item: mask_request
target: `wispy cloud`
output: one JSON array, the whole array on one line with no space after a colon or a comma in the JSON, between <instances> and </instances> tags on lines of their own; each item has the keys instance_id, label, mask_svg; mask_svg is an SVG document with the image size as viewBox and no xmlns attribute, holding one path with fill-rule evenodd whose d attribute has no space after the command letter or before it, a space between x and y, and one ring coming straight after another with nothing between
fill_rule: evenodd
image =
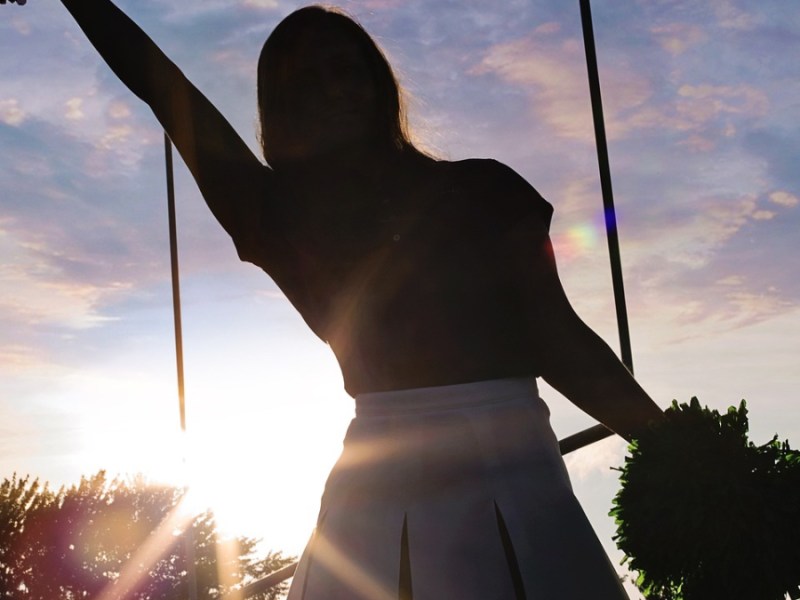
<instances>
[{"instance_id":1,"label":"wispy cloud","mask_svg":"<svg viewBox=\"0 0 800 600\"><path fill-rule=\"evenodd\" d=\"M31 345L16 344L9 343L9 344L0 346L0 363L6 376L15 375L24 370L29 370L41 364L41 353L40 349Z\"/></svg>"},{"instance_id":2,"label":"wispy cloud","mask_svg":"<svg viewBox=\"0 0 800 600\"><path fill-rule=\"evenodd\" d=\"M684 134L684 143L693 150L708 151L714 148L716 138L734 136L737 126L727 117L736 116L754 119L765 115L769 107L768 96L761 90L749 84L720 85L674 81L662 81L658 90L649 77L628 65L612 65L603 67L604 110L609 138L616 139L638 134L645 129L673 130ZM538 28L526 38L493 46L471 72L475 75L495 74L508 83L518 86L530 95L531 106L536 115L551 127L553 134L561 137L593 142L593 131L588 104L588 89L582 44L576 39L558 35L559 28L552 23Z\"/></svg>"},{"instance_id":3,"label":"wispy cloud","mask_svg":"<svg viewBox=\"0 0 800 600\"><path fill-rule=\"evenodd\" d=\"M10 98L8 99L0 100L0 121L10 126L16 126L21 124L24 120L26 116L17 99Z\"/></svg>"},{"instance_id":4,"label":"wispy cloud","mask_svg":"<svg viewBox=\"0 0 800 600\"><path fill-rule=\"evenodd\" d=\"M612 468L622 464L627 444L623 439L617 436L613 436L604 440L595 443L584 449L573 452L565 457L566 464L572 479L585 480L594 476L599 476L605 478L616 478L617 474Z\"/></svg>"},{"instance_id":5,"label":"wispy cloud","mask_svg":"<svg viewBox=\"0 0 800 600\"><path fill-rule=\"evenodd\" d=\"M273 10L278 8L281 4L276 0L242 0L242 5L246 7Z\"/></svg>"},{"instance_id":6,"label":"wispy cloud","mask_svg":"<svg viewBox=\"0 0 800 600\"><path fill-rule=\"evenodd\" d=\"M714 148L716 139L733 137L737 133L735 122L725 119L732 116L743 116L753 120L767 113L769 106L767 95L761 90L749 85L743 84L734 86L726 85L721 86L704 83L698 85L684 84L678 87L673 115L662 115L661 120L663 124L691 133L685 142L691 149L708 151ZM712 127L712 135L707 135Z\"/></svg>"},{"instance_id":7,"label":"wispy cloud","mask_svg":"<svg viewBox=\"0 0 800 600\"><path fill-rule=\"evenodd\" d=\"M758 21L756 15L741 8L732 0L712 0L710 3L716 16L719 26L726 29L745 30L751 29L756 26Z\"/></svg>"},{"instance_id":8,"label":"wispy cloud","mask_svg":"<svg viewBox=\"0 0 800 600\"><path fill-rule=\"evenodd\" d=\"M587 103L585 69L582 63L582 47L576 39L557 35L560 29L555 23L538 29L528 37L514 41L497 44L490 48L481 61L470 72L476 76L493 74L502 80L520 87L530 94L532 108L537 115L550 126L556 135L588 141L592 140L592 127Z\"/></svg>"},{"instance_id":9,"label":"wispy cloud","mask_svg":"<svg viewBox=\"0 0 800 600\"><path fill-rule=\"evenodd\" d=\"M665 51L674 56L682 54L688 49L704 42L708 39L707 33L699 26L693 23L673 22L653 26L650 30L654 37Z\"/></svg>"},{"instance_id":10,"label":"wispy cloud","mask_svg":"<svg viewBox=\"0 0 800 600\"><path fill-rule=\"evenodd\" d=\"M74 121L83 120L85 115L82 109L83 99L78 97L73 97L66 101L65 106L66 109L64 114L64 118Z\"/></svg>"},{"instance_id":11,"label":"wispy cloud","mask_svg":"<svg viewBox=\"0 0 800 600\"><path fill-rule=\"evenodd\" d=\"M771 193L769 196L770 201L778 205L786 207L796 207L800 201L797 196L787 191L780 190Z\"/></svg>"},{"instance_id":12,"label":"wispy cloud","mask_svg":"<svg viewBox=\"0 0 800 600\"><path fill-rule=\"evenodd\" d=\"M26 36L30 34L32 30L30 23L26 19L16 15L10 19L13 28L19 35Z\"/></svg>"}]
</instances>

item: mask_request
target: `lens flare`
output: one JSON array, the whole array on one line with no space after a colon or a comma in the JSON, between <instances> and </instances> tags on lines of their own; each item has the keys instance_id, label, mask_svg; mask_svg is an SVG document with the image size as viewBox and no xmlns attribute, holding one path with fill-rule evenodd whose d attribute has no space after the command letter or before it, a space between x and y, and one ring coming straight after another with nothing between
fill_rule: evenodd
<instances>
[{"instance_id":1,"label":"lens flare","mask_svg":"<svg viewBox=\"0 0 800 600\"><path fill-rule=\"evenodd\" d=\"M570 261L578 258L593 251L597 245L600 235L600 230L598 226L593 223L580 223L569 228L565 233L555 237L553 241L557 258L563 261Z\"/></svg>"}]
</instances>

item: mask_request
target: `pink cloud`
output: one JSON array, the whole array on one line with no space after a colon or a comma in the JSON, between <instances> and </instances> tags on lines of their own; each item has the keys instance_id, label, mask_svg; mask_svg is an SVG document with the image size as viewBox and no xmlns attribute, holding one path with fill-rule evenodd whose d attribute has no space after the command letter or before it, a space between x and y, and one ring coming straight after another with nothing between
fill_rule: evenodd
<instances>
[{"instance_id":1,"label":"pink cloud","mask_svg":"<svg viewBox=\"0 0 800 600\"><path fill-rule=\"evenodd\" d=\"M663 49L671 55L676 56L681 54L691 47L705 41L707 36L701 27L694 24L675 22L656 26L649 29Z\"/></svg>"},{"instance_id":2,"label":"pink cloud","mask_svg":"<svg viewBox=\"0 0 800 600\"><path fill-rule=\"evenodd\" d=\"M714 85L707 83L661 83L666 100L657 100L652 76L641 73L627 63L605 64L601 62L600 69L607 134L610 139L620 139L646 129L674 130L686 133L685 145L692 150L706 152L714 148L716 138L733 136L737 130L732 117L757 117L768 113L769 99L763 91L749 84L727 85ZM493 75L529 93L531 110L538 119L550 127L556 136L593 143L593 131L583 45L578 39L558 36L559 27L541 26L527 37L491 47L480 62L469 71L474 76ZM671 52L683 51L688 44L701 42L704 33L695 26L674 24L655 30Z\"/></svg>"},{"instance_id":3,"label":"pink cloud","mask_svg":"<svg viewBox=\"0 0 800 600\"><path fill-rule=\"evenodd\" d=\"M491 47L478 65L471 69L470 74L477 76L491 74L529 91L532 111L543 122L551 127L557 136L593 143L593 130L583 45L578 39L554 36L559 31L557 27L541 26L528 37ZM608 90L603 99L608 134L611 139L625 136L633 129L649 124L657 119L647 113L651 110L646 104L653 94L649 81L624 65L603 68L601 75L604 90Z\"/></svg>"}]
</instances>

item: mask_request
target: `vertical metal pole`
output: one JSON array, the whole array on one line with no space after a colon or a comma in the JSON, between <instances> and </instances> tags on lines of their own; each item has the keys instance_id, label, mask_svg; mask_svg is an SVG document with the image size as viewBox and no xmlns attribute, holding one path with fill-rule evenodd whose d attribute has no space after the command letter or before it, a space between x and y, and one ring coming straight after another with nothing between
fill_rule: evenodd
<instances>
[{"instance_id":1,"label":"vertical metal pole","mask_svg":"<svg viewBox=\"0 0 800 600\"><path fill-rule=\"evenodd\" d=\"M164 138L167 190L172 291L176 354L177 377L179 401L179 410L181 433L185 439L186 428L183 353L181 311L178 258L176 217L172 153L172 144L165 131ZM191 520L184 536L184 550L187 571L189 600L197 600L197 581L195 563L195 546ZM186 463L186 455L182 458Z\"/></svg>"},{"instance_id":2,"label":"vertical metal pole","mask_svg":"<svg viewBox=\"0 0 800 600\"><path fill-rule=\"evenodd\" d=\"M596 53L590 5L589 0L580 0L581 16L595 134L608 243L620 344L621 360L632 374L633 364L630 337L624 290L616 217L613 198L609 160L602 105Z\"/></svg>"},{"instance_id":3,"label":"vertical metal pole","mask_svg":"<svg viewBox=\"0 0 800 600\"><path fill-rule=\"evenodd\" d=\"M172 147L170 139L165 132L164 136L168 205L169 236L170 244L171 274L175 338L180 425L183 434L186 430L184 376L182 330L177 238L172 152Z\"/></svg>"}]
</instances>

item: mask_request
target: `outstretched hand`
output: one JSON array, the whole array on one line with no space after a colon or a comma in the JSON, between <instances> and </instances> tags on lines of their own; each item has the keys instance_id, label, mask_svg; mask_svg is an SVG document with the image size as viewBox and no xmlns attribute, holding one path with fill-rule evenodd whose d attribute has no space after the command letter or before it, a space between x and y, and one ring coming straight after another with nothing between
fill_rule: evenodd
<instances>
[{"instance_id":1,"label":"outstretched hand","mask_svg":"<svg viewBox=\"0 0 800 600\"><path fill-rule=\"evenodd\" d=\"M12 4L16 3L20 5L25 5L27 1L28 0L9 0ZM0 0L0 4L4 4L3 5L7 3L7 0Z\"/></svg>"}]
</instances>

